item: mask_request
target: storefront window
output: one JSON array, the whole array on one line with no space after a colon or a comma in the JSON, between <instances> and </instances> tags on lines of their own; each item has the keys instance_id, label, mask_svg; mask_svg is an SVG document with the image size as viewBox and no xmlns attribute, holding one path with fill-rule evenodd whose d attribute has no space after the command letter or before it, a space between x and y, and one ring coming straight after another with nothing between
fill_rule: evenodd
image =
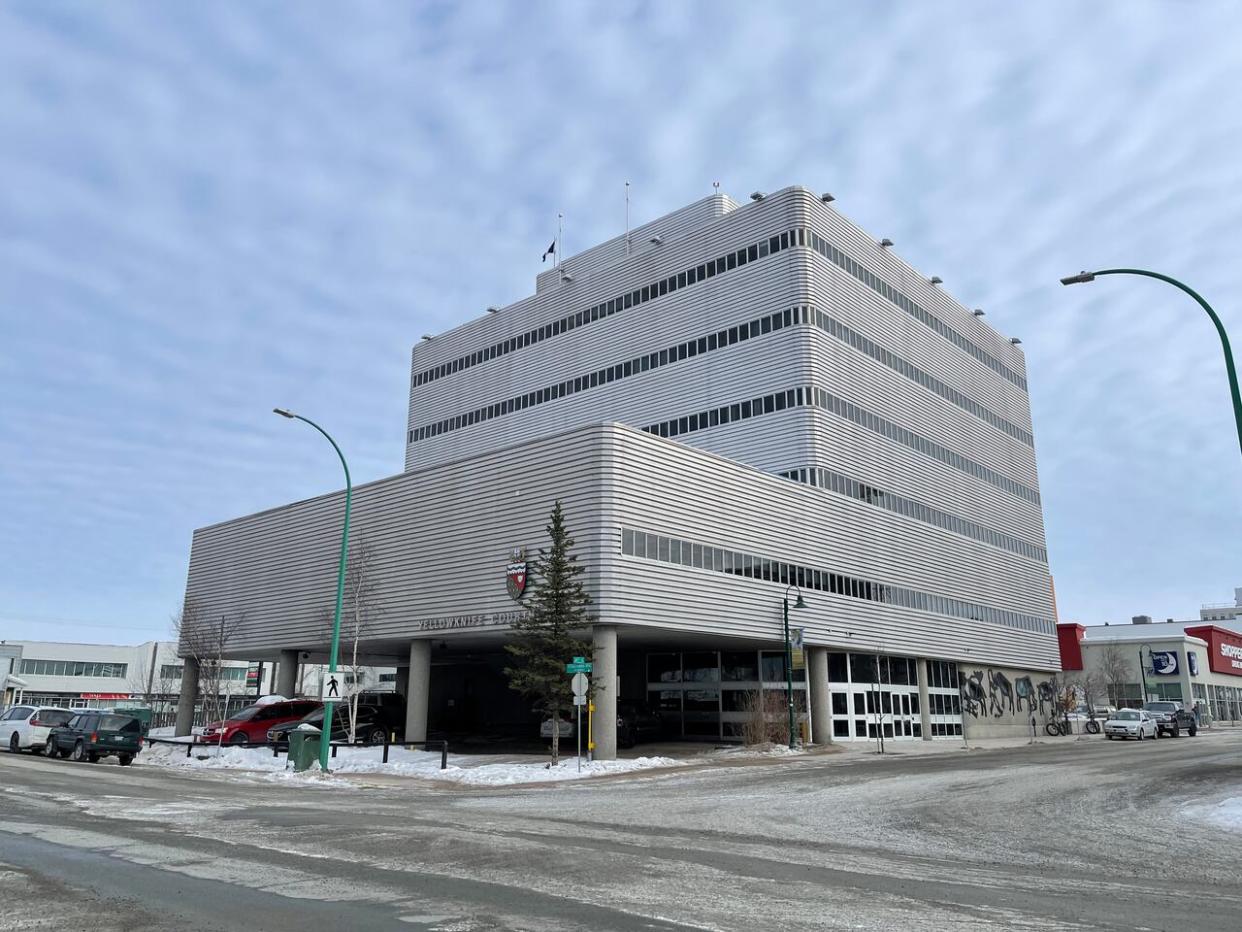
<instances>
[{"instance_id":1,"label":"storefront window","mask_svg":"<svg viewBox=\"0 0 1242 932\"><path fill-rule=\"evenodd\" d=\"M843 683L848 682L847 663L847 654L833 652L828 654L828 678L830 682L839 683Z\"/></svg>"},{"instance_id":2,"label":"storefront window","mask_svg":"<svg viewBox=\"0 0 1242 932\"><path fill-rule=\"evenodd\" d=\"M721 678L725 681L754 681L758 679L757 653L752 651L744 652L725 652L721 654Z\"/></svg>"},{"instance_id":3,"label":"storefront window","mask_svg":"<svg viewBox=\"0 0 1242 932\"><path fill-rule=\"evenodd\" d=\"M718 655L716 652L699 652L697 653L684 653L683 658L683 681L688 682L717 682L720 678Z\"/></svg>"},{"instance_id":4,"label":"storefront window","mask_svg":"<svg viewBox=\"0 0 1242 932\"><path fill-rule=\"evenodd\" d=\"M681 682L681 674L680 655L676 653L647 654L648 683L669 682Z\"/></svg>"},{"instance_id":5,"label":"storefront window","mask_svg":"<svg viewBox=\"0 0 1242 932\"><path fill-rule=\"evenodd\" d=\"M877 682L878 673L875 655L851 653L849 657L851 678L852 683L872 683Z\"/></svg>"}]
</instances>

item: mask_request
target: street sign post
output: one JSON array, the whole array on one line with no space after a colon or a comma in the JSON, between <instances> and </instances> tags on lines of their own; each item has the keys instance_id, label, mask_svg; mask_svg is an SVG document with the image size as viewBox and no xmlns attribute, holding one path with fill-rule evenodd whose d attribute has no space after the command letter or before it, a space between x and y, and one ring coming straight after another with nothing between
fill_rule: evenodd
<instances>
[{"instance_id":1,"label":"street sign post","mask_svg":"<svg viewBox=\"0 0 1242 932\"><path fill-rule=\"evenodd\" d=\"M581 772L582 756L582 743L581 720L582 707L587 704L586 696L589 689L589 678L586 674L592 670L592 664L588 662L582 657L574 657L572 663L566 665L566 672L572 674L571 687L573 694L573 703L576 713L577 751L578 771Z\"/></svg>"}]
</instances>

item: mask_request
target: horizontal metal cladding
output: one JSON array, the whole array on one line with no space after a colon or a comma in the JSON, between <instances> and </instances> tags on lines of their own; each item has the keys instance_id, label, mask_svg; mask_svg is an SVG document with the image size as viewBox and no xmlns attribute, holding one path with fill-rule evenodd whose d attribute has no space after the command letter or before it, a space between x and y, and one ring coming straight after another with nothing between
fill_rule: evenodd
<instances>
[{"instance_id":1,"label":"horizontal metal cladding","mask_svg":"<svg viewBox=\"0 0 1242 932\"><path fill-rule=\"evenodd\" d=\"M1047 564L1046 548L907 497L898 495L841 473L815 466L795 468L778 473L781 477L822 489L826 493L845 495L871 505L911 517L915 520L934 525L1042 563Z\"/></svg>"},{"instance_id":2,"label":"horizontal metal cladding","mask_svg":"<svg viewBox=\"0 0 1242 932\"><path fill-rule=\"evenodd\" d=\"M795 563L805 559L856 577L868 577L945 597L1043 618L1053 617L1047 571L1035 563L898 514L879 513L868 505L758 473L738 464L648 436L645 444L619 435L609 464L616 480L607 484L611 500L606 509L619 527L645 527L656 533ZM799 620L816 643L883 643L888 651L949 658L964 656L996 663L1017 662L1053 669L1057 662L1055 636L953 617L938 616L904 606L854 600L828 592L816 592ZM779 636L779 601L786 587L774 582L742 578L714 579L714 572L627 558L630 562L611 572L602 596L611 611L628 623L652 624L737 636ZM851 642L839 638L842 628L854 630Z\"/></svg>"},{"instance_id":3,"label":"horizontal metal cladding","mask_svg":"<svg viewBox=\"0 0 1242 932\"><path fill-rule=\"evenodd\" d=\"M662 367L674 366L707 354L722 353L740 342L761 338L786 328L812 324L850 346L872 357L918 387L949 400L968 413L1007 434L1023 434L1019 429L990 413L975 402L947 386L812 307L797 305L719 330L714 329L648 353L610 362L602 368L579 369L579 374L565 380L457 413L432 423L410 429L407 442L416 443L588 391L595 391L625 379L637 378ZM1038 482L1034 472L1034 456L994 456L992 437L973 445L982 452L982 459L1015 471L1023 480ZM862 395L874 395L881 405L898 394L888 386L878 393L854 384L853 370L847 382ZM939 432L947 442L961 437L960 419L947 421L948 426ZM944 413L938 401L930 405L924 402L928 420ZM909 404L901 404L896 416L909 415Z\"/></svg>"},{"instance_id":4,"label":"horizontal metal cladding","mask_svg":"<svg viewBox=\"0 0 1242 932\"><path fill-rule=\"evenodd\" d=\"M623 526L621 530L621 551L624 555L790 586L806 591L824 592L854 600L906 607L931 614L978 622L986 622L1043 634L1055 635L1054 619L991 606L973 600L941 596L859 575L839 571L804 558L790 562L675 536L668 536Z\"/></svg>"},{"instance_id":5,"label":"horizontal metal cladding","mask_svg":"<svg viewBox=\"0 0 1242 932\"><path fill-rule=\"evenodd\" d=\"M645 432L671 438L725 424L782 412L789 408L814 406L887 438L1032 503L1039 504L1039 489L1025 485L902 426L881 417L847 400L838 397L816 386L807 385L790 387L758 397L741 399L702 410L694 410L658 423L642 427Z\"/></svg>"},{"instance_id":6,"label":"horizontal metal cladding","mask_svg":"<svg viewBox=\"0 0 1242 932\"><path fill-rule=\"evenodd\" d=\"M753 262L759 262L793 246L806 245L798 238L806 233L799 228L782 230L753 242L744 243L735 249L688 265L683 269L634 286L603 300L489 345L484 346L416 373L412 376L412 385L416 387L491 361L631 309L708 281L719 275L726 275Z\"/></svg>"},{"instance_id":7,"label":"horizontal metal cladding","mask_svg":"<svg viewBox=\"0 0 1242 932\"><path fill-rule=\"evenodd\" d=\"M729 349L748 340L757 340L783 329L807 323L810 314L805 306L795 306L746 320L729 327L701 331L690 338L637 355L614 360L599 368L590 360L579 370L580 374L469 410L408 431L408 442L415 443L567 397L607 386L624 379L637 378L651 371Z\"/></svg>"},{"instance_id":8,"label":"horizontal metal cladding","mask_svg":"<svg viewBox=\"0 0 1242 932\"><path fill-rule=\"evenodd\" d=\"M855 258L813 229L806 232L805 239L811 248L856 278L865 285L961 350L969 354L1023 390L1028 390L1025 375L1015 370L916 301L899 288L891 284L864 263Z\"/></svg>"},{"instance_id":9,"label":"horizontal metal cladding","mask_svg":"<svg viewBox=\"0 0 1242 932\"><path fill-rule=\"evenodd\" d=\"M806 643L840 649L998 665L1007 664L1051 671L1060 669L1056 643L1045 635L984 623L931 615L906 608L857 601L825 592L805 596L806 606L791 615L791 623L803 629ZM781 601L787 587L774 583L624 557L605 589L607 602L625 622L619 641L624 648L627 628L666 628L672 618L680 630L709 637L757 639L776 646L783 642Z\"/></svg>"},{"instance_id":10,"label":"horizontal metal cladding","mask_svg":"<svg viewBox=\"0 0 1242 932\"><path fill-rule=\"evenodd\" d=\"M847 218L832 206L812 200L806 205L809 226L822 238L863 265L974 345L1022 377L1027 376L1025 357L1021 350L960 302L956 301L944 287L931 284L928 276L907 264L893 248L883 248L872 235ZM975 352L963 351L977 358Z\"/></svg>"},{"instance_id":11,"label":"horizontal metal cladding","mask_svg":"<svg viewBox=\"0 0 1242 932\"><path fill-rule=\"evenodd\" d=\"M703 540L726 536L734 549L787 556L787 563L808 552L844 571L952 598L967 599L1028 614L1053 617L1047 566L898 513L882 511L852 498L832 496L693 451L675 453L619 443L613 462L618 471L613 512L619 524L634 525L641 521L670 528L666 533ZM680 452L680 445L663 441Z\"/></svg>"},{"instance_id":12,"label":"horizontal metal cladding","mask_svg":"<svg viewBox=\"0 0 1242 932\"><path fill-rule=\"evenodd\" d=\"M809 381L833 395L855 404L891 422L914 431L937 444L1032 488L1039 487L1035 450L898 374L878 361L858 352L823 333L813 332L808 342Z\"/></svg>"},{"instance_id":13,"label":"horizontal metal cladding","mask_svg":"<svg viewBox=\"0 0 1242 932\"><path fill-rule=\"evenodd\" d=\"M700 355L697 342L760 316L790 306L788 277L764 275L738 279L730 292L703 296L669 311L626 320L623 315L607 322L597 341L575 345L573 334L562 348L533 351L526 366L493 371L456 391L415 396L411 431L469 410L530 393L610 367L680 345L693 336L696 342L695 355L634 375L609 382L567 395L525 408L452 432L414 442L407 447L407 466L428 465L498 445L503 446L581 424L606 420L637 424L718 394L720 384L734 384L742 390L771 384L776 371L800 380L806 371L806 351L794 341L789 327L748 338Z\"/></svg>"},{"instance_id":14,"label":"horizontal metal cladding","mask_svg":"<svg viewBox=\"0 0 1242 932\"><path fill-rule=\"evenodd\" d=\"M830 335L878 361L894 371L1028 446L1033 446L1034 440L1032 433L997 414L964 392L958 390L940 379L817 308L812 306L807 309L811 323Z\"/></svg>"},{"instance_id":15,"label":"horizontal metal cladding","mask_svg":"<svg viewBox=\"0 0 1242 932\"><path fill-rule=\"evenodd\" d=\"M931 330L825 258L810 250L803 250L811 269L807 300L847 326L971 398L1022 429L1033 433L1028 394L970 355L956 350Z\"/></svg>"},{"instance_id":16,"label":"horizontal metal cladding","mask_svg":"<svg viewBox=\"0 0 1242 932\"><path fill-rule=\"evenodd\" d=\"M991 527L1006 529L1017 537L1042 545L1045 539L1042 512L1037 504L1012 496L998 488L873 432L816 408L800 410L797 415L816 422L814 452L809 460L788 461L771 470L776 473L803 464L820 466L857 477L901 494L928 502Z\"/></svg>"},{"instance_id":17,"label":"horizontal metal cladding","mask_svg":"<svg viewBox=\"0 0 1242 932\"><path fill-rule=\"evenodd\" d=\"M588 566L599 567L611 542L601 519L602 426L473 458L463 462L406 474L355 488L351 540L355 555L362 541L371 549L377 611L362 639L368 644L427 636L421 622L465 613L500 617L522 608L506 594L505 569L512 548L526 547L532 559L546 542L546 524L555 500L562 500L578 556ZM322 647L329 640L344 494L337 493L215 525L195 532L186 595L209 616L242 616L242 630L229 645L230 652ZM588 577L588 591L597 590L598 573Z\"/></svg>"}]
</instances>

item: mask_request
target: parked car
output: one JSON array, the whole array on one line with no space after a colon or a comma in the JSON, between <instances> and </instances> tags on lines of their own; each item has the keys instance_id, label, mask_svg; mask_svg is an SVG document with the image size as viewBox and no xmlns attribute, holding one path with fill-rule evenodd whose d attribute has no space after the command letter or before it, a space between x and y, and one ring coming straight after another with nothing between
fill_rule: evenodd
<instances>
[{"instance_id":1,"label":"parked car","mask_svg":"<svg viewBox=\"0 0 1242 932\"><path fill-rule=\"evenodd\" d=\"M0 740L7 741L8 749L15 754L23 749L42 754L51 728L66 724L75 714L72 710L49 706L18 705L4 712L0 717Z\"/></svg>"},{"instance_id":2,"label":"parked car","mask_svg":"<svg viewBox=\"0 0 1242 932\"><path fill-rule=\"evenodd\" d=\"M116 755L121 766L128 766L141 749L142 733L141 721L132 716L90 709L73 715L66 724L51 729L43 747L48 757L71 757L76 761L97 762L101 757Z\"/></svg>"},{"instance_id":3,"label":"parked car","mask_svg":"<svg viewBox=\"0 0 1242 932\"><path fill-rule=\"evenodd\" d=\"M383 743L388 730L377 708L359 703L354 737L357 743L368 745L378 745ZM322 731L324 711L321 706L299 720L281 723L268 730L265 740L283 750L288 747L290 733L302 724L311 724ZM331 741L344 742L348 740L349 728L348 708L342 703L334 706Z\"/></svg>"},{"instance_id":4,"label":"parked car","mask_svg":"<svg viewBox=\"0 0 1242 932\"><path fill-rule=\"evenodd\" d=\"M1140 741L1147 737L1155 738L1157 734L1157 724L1151 713L1144 710L1128 709L1123 709L1118 711L1105 722L1104 729L1105 736L1110 740L1117 738L1135 738Z\"/></svg>"},{"instance_id":5,"label":"parked car","mask_svg":"<svg viewBox=\"0 0 1242 932\"><path fill-rule=\"evenodd\" d=\"M209 723L203 728L202 739L206 742L220 742L234 745L261 744L265 741L268 730L274 726L288 722L296 722L322 705L316 700L298 699L294 700L281 700L247 707L226 720Z\"/></svg>"},{"instance_id":6,"label":"parked car","mask_svg":"<svg viewBox=\"0 0 1242 932\"><path fill-rule=\"evenodd\" d=\"M573 736L575 727L573 721L562 718L559 723L559 737L564 738ZM553 718L547 718L542 723L540 729L540 737L546 739L551 739L553 735Z\"/></svg>"},{"instance_id":7,"label":"parked car","mask_svg":"<svg viewBox=\"0 0 1242 932\"><path fill-rule=\"evenodd\" d=\"M630 748L643 741L661 738L663 731L663 723L660 717L648 709L631 703L619 703L617 709L617 743L619 747Z\"/></svg>"},{"instance_id":8,"label":"parked car","mask_svg":"<svg viewBox=\"0 0 1242 932\"><path fill-rule=\"evenodd\" d=\"M1145 704L1144 709L1152 715L1157 725L1157 736L1167 734L1173 737L1178 737L1184 728L1191 737L1197 736L1198 723L1194 713L1186 710L1180 703L1172 701L1151 701Z\"/></svg>"},{"instance_id":9,"label":"parked car","mask_svg":"<svg viewBox=\"0 0 1242 932\"><path fill-rule=\"evenodd\" d=\"M405 695L394 692L363 691L359 693L359 708L367 707L373 711L379 723L399 740L403 739L405 720L407 708Z\"/></svg>"}]
</instances>

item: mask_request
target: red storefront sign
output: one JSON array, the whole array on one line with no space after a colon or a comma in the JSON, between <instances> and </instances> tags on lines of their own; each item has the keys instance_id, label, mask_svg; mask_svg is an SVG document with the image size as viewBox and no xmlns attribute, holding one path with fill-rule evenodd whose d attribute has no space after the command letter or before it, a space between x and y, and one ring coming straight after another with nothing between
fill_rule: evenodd
<instances>
[{"instance_id":1,"label":"red storefront sign","mask_svg":"<svg viewBox=\"0 0 1242 932\"><path fill-rule=\"evenodd\" d=\"M1208 644L1208 659L1210 669L1214 672L1242 677L1242 635L1211 625L1185 628L1188 635L1205 640Z\"/></svg>"},{"instance_id":2,"label":"red storefront sign","mask_svg":"<svg viewBox=\"0 0 1242 932\"><path fill-rule=\"evenodd\" d=\"M129 694L109 693L82 693L80 698L90 700L118 700L131 698Z\"/></svg>"}]
</instances>

